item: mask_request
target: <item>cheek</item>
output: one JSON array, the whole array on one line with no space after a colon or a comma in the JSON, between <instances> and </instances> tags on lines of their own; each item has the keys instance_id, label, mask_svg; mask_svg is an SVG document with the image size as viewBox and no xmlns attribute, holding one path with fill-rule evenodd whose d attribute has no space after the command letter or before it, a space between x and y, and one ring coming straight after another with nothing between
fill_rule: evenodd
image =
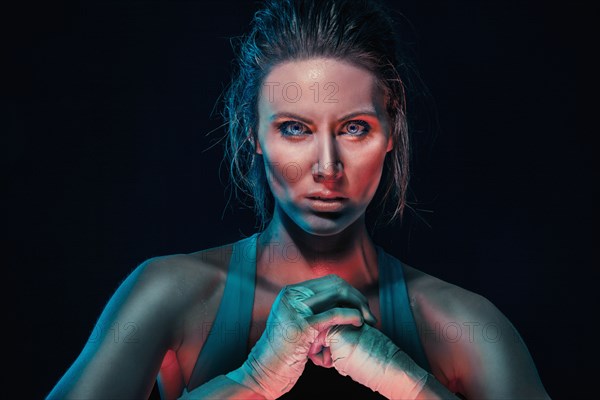
<instances>
[{"instance_id":1,"label":"cheek","mask_svg":"<svg viewBox=\"0 0 600 400\"><path fill-rule=\"evenodd\" d=\"M350 181L350 187L355 187L357 192L356 194L366 198L371 198L375 193L380 182L384 160L384 158L378 155L376 156L363 158L352 164L352 170L347 171L348 178Z\"/></svg>"},{"instance_id":2,"label":"cheek","mask_svg":"<svg viewBox=\"0 0 600 400\"><path fill-rule=\"evenodd\" d=\"M306 173L306 166L301 163L301 158L297 153L293 153L284 148L268 148L263 151L264 166L268 183L274 195L281 195L299 182Z\"/></svg>"},{"instance_id":3,"label":"cheek","mask_svg":"<svg viewBox=\"0 0 600 400\"><path fill-rule=\"evenodd\" d=\"M274 196L281 199L287 195L293 196L292 192L296 187L305 186L302 182L308 180L312 181L311 162L312 158L310 148L298 146L294 147L263 142L263 159L268 183ZM380 181L386 153L382 143L373 143L372 147L360 149L347 149L341 158L348 160L345 163L345 180L347 180L347 188L354 198L369 201L374 196Z\"/></svg>"}]
</instances>

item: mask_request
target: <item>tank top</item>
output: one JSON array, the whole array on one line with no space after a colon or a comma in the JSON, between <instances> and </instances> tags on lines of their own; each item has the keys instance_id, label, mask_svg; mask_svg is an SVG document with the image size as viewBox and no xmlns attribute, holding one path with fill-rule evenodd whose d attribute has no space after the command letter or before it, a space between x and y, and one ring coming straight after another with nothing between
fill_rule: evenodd
<instances>
[{"instance_id":1,"label":"tank top","mask_svg":"<svg viewBox=\"0 0 600 400\"><path fill-rule=\"evenodd\" d=\"M234 243L228 269L224 291L215 320L203 345L184 394L218 376L236 369L244 363L250 351L247 347L254 299L256 268L256 243L259 233ZM385 252L380 246L376 245L378 263L380 312L382 332L424 369L431 373L430 367L420 340L410 305L402 264L398 259ZM382 398L384 397L340 374L333 368L318 367L308 360L303 374L293 388L281 399L305 398L309 396L334 396L338 398L346 392L354 398ZM333 390L328 395L325 390Z\"/></svg>"}]
</instances>

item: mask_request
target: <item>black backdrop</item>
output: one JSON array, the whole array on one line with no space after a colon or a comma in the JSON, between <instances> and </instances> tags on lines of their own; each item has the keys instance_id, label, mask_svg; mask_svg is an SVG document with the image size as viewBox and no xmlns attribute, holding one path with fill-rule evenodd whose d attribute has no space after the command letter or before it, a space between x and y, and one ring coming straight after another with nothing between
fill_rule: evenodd
<instances>
[{"instance_id":1,"label":"black backdrop","mask_svg":"<svg viewBox=\"0 0 600 400\"><path fill-rule=\"evenodd\" d=\"M222 130L215 104L230 75L232 53L228 38L245 32L257 2L231 1L159 1L29 4L18 10L11 26L10 72L2 141L8 283L8 352L5 359L15 377L11 386L24 398L38 398L47 393L81 350L102 307L123 278L139 263L152 256L193 251L230 242L254 232L254 215L227 199L219 175ZM571 11L547 2L465 1L422 2L411 0L391 3L412 47L417 65L438 112L425 113L414 130L417 145L412 188L418 199L418 216L408 212L404 225L379 230L375 238L386 250L422 270L489 298L506 314L524 337L549 393L554 398L575 398L587 389L578 374L591 362L586 357L590 343L583 338L591 319L584 309L597 301L597 292L584 286L591 281L591 152L575 129L575 22Z\"/></svg>"}]
</instances>

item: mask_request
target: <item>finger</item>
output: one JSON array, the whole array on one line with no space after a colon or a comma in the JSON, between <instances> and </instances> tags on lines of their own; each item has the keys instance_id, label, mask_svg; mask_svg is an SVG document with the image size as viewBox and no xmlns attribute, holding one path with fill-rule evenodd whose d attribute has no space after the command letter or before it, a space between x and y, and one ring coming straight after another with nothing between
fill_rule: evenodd
<instances>
[{"instance_id":1,"label":"finger","mask_svg":"<svg viewBox=\"0 0 600 400\"><path fill-rule=\"evenodd\" d=\"M344 302L349 303L361 310L365 318L370 324L375 325L377 320L371 311L366 297L359 291L342 278L335 274L330 274L325 276L304 281L290 286L292 287L298 285L308 288L318 295L317 297L313 296L309 299L302 301L307 305L316 313L333 306ZM332 298L338 301L331 301L316 307L314 307L329 295L319 295L323 292L333 290L339 292L334 294ZM358 305L357 301L362 304Z\"/></svg>"},{"instance_id":2,"label":"finger","mask_svg":"<svg viewBox=\"0 0 600 400\"><path fill-rule=\"evenodd\" d=\"M341 291L350 291L363 302L368 306L368 300L362 293L347 282L347 281L335 274L330 274L325 276L308 280L289 286L292 287L297 285L307 287L316 293L333 288L336 288Z\"/></svg>"},{"instance_id":3,"label":"finger","mask_svg":"<svg viewBox=\"0 0 600 400\"><path fill-rule=\"evenodd\" d=\"M303 286L309 288L315 292L318 292L333 287L342 285L346 285L350 288L354 289L358 295L362 297L366 303L367 300L362 293L356 289L345 280L336 274L330 274L317 278L311 279L288 286L297 286L295 285Z\"/></svg>"},{"instance_id":4,"label":"finger","mask_svg":"<svg viewBox=\"0 0 600 400\"><path fill-rule=\"evenodd\" d=\"M310 307L315 314L325 310L334 306L341 306L347 304L361 311L363 315L364 319L374 324L376 320L369 307L368 302L364 296L356 289L346 283L346 285L336 286L331 286L324 290L319 292L302 302Z\"/></svg>"},{"instance_id":5,"label":"finger","mask_svg":"<svg viewBox=\"0 0 600 400\"><path fill-rule=\"evenodd\" d=\"M309 354L309 357L314 364L321 367L330 368L334 366L329 347L324 347L320 353Z\"/></svg>"},{"instance_id":6,"label":"finger","mask_svg":"<svg viewBox=\"0 0 600 400\"><path fill-rule=\"evenodd\" d=\"M323 330L319 332L317 336L314 340L309 349L309 354L316 354L320 352L325 345L326 341L326 337L328 333L329 329L323 329Z\"/></svg>"},{"instance_id":7,"label":"finger","mask_svg":"<svg viewBox=\"0 0 600 400\"><path fill-rule=\"evenodd\" d=\"M318 366L324 366L323 354L319 353L312 353L314 354L309 354L308 357L313 363L314 364Z\"/></svg>"},{"instance_id":8,"label":"finger","mask_svg":"<svg viewBox=\"0 0 600 400\"><path fill-rule=\"evenodd\" d=\"M330 309L324 312L306 317L306 322L320 333L325 330L326 330L335 325L352 325L358 327L363 326L364 320L361 314L358 310L351 308L345 308L339 307Z\"/></svg>"},{"instance_id":9,"label":"finger","mask_svg":"<svg viewBox=\"0 0 600 400\"><path fill-rule=\"evenodd\" d=\"M327 368L330 368L334 366L332 357L330 347L323 347L323 349L321 353L322 354L323 366Z\"/></svg>"},{"instance_id":10,"label":"finger","mask_svg":"<svg viewBox=\"0 0 600 400\"><path fill-rule=\"evenodd\" d=\"M326 276L315 284L317 286L317 290L312 290L316 293L320 293L322 291L334 288L340 292L340 301L342 301L347 294L354 296L365 305L362 311L368 313L369 315L365 314L364 317L370 322L374 324L378 321L370 309L368 299L357 289L348 283L347 281L335 274L331 274Z\"/></svg>"},{"instance_id":11,"label":"finger","mask_svg":"<svg viewBox=\"0 0 600 400\"><path fill-rule=\"evenodd\" d=\"M355 292L357 290L349 286L337 286L333 287L330 287L319 292L302 302L312 308L314 313L317 313L333 306L339 303L348 303L360 310L368 312L368 302Z\"/></svg>"}]
</instances>

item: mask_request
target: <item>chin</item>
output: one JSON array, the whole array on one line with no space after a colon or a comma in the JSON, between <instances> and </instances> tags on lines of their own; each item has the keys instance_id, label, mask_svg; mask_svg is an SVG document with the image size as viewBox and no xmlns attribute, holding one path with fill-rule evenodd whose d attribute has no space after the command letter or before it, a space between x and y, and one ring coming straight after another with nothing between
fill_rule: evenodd
<instances>
[{"instance_id":1,"label":"chin","mask_svg":"<svg viewBox=\"0 0 600 400\"><path fill-rule=\"evenodd\" d=\"M319 236L330 236L339 234L349 227L353 221L349 220L348 216L341 213L316 213L305 218L298 224L304 231L312 235Z\"/></svg>"}]
</instances>

